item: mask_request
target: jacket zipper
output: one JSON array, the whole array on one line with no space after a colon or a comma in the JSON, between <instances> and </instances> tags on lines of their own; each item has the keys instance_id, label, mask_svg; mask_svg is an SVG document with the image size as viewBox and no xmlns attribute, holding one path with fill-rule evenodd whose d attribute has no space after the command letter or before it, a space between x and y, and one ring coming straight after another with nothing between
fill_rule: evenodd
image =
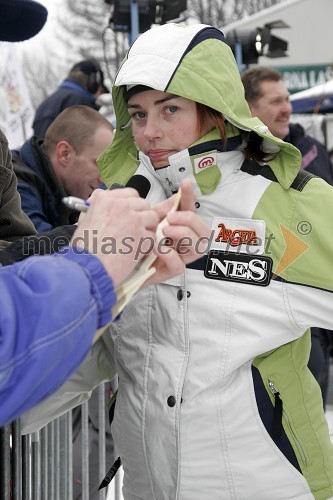
<instances>
[{"instance_id":1,"label":"jacket zipper","mask_svg":"<svg viewBox=\"0 0 333 500\"><path fill-rule=\"evenodd\" d=\"M284 418L292 435L300 455L305 466L307 466L307 459L300 442L295 434L289 418L285 411L283 409L283 403L279 392L275 386L274 382L268 379L268 385L270 390L274 397L275 403L273 421L273 436L279 439L281 435L282 427L282 414Z\"/></svg>"},{"instance_id":2,"label":"jacket zipper","mask_svg":"<svg viewBox=\"0 0 333 500\"><path fill-rule=\"evenodd\" d=\"M274 438L278 440L281 438L282 428L283 403L279 393L275 387L274 383L270 380L268 380L268 386L274 397L274 409L273 420L272 433Z\"/></svg>"},{"instance_id":3,"label":"jacket zipper","mask_svg":"<svg viewBox=\"0 0 333 500\"><path fill-rule=\"evenodd\" d=\"M175 188L174 184L168 179L170 178L165 178L172 193L173 194L177 193L178 192L178 188Z\"/></svg>"}]
</instances>

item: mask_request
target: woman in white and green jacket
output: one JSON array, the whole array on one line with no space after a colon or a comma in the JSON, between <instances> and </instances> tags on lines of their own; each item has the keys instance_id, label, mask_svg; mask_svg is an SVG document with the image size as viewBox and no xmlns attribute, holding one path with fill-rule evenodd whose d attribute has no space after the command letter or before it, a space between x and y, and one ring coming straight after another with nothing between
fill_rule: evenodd
<instances>
[{"instance_id":1,"label":"woman in white and green jacket","mask_svg":"<svg viewBox=\"0 0 333 500\"><path fill-rule=\"evenodd\" d=\"M310 344L309 327L318 326L333 329L333 188L320 179L299 171L301 156L297 149L272 136L259 119L251 117L234 57L219 30L203 25L184 27L171 24L147 30L132 46L117 75L113 91L118 130L112 145L99 160L105 183L125 183L134 173L146 176L151 184L147 199L155 204L177 191L183 178L191 178L197 197L197 211L211 226L213 231L207 255L186 270L185 275L141 291L123 313L119 320L95 347L72 381L66 384L54 400L41 405L26 421L26 430L33 430L42 418L54 418L56 405L67 410L70 401L82 401L82 393L118 371L119 388L112 431L124 468L124 499L129 500L248 500L325 499L333 497L333 452L318 385L307 368ZM182 252L190 242L183 241Z\"/></svg>"}]
</instances>

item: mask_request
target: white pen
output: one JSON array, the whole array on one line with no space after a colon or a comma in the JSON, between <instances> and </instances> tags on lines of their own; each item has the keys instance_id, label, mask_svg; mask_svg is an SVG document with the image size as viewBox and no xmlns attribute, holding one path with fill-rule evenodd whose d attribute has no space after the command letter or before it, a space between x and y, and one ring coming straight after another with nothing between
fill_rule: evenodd
<instances>
[{"instance_id":1,"label":"white pen","mask_svg":"<svg viewBox=\"0 0 333 500\"><path fill-rule=\"evenodd\" d=\"M90 204L89 202L83 199L77 197L71 196L67 196L69 197L64 197L62 198L62 202L68 207L72 209L74 209L80 212L86 212Z\"/></svg>"}]
</instances>

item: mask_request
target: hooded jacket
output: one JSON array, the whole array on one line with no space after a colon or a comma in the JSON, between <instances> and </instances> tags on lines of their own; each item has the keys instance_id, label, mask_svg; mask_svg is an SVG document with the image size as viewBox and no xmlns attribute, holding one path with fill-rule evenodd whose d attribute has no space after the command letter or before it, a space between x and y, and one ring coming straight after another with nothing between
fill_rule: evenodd
<instances>
[{"instance_id":1,"label":"hooded jacket","mask_svg":"<svg viewBox=\"0 0 333 500\"><path fill-rule=\"evenodd\" d=\"M24 432L32 431L77 401L101 380L114 376L113 359L119 376L119 387L112 433L125 470L123 492L125 500L247 500L326 499L333 496L333 453L318 386L307 368L310 347L309 326L333 327L333 288L331 223L333 210L333 190L326 182L299 170L301 159L298 149L272 136L259 119L252 118L245 99L235 60L220 31L204 25L185 27L169 24L144 33L132 46L116 77L113 98L117 119L117 132L112 145L99 160L105 183L124 182L135 172L148 178L151 186L147 199L153 204L165 199L178 189L183 178L191 178L197 197L198 214L211 224L213 231L207 255L186 269L183 275L140 292L123 312L119 320L99 342L74 377L57 395L26 417ZM132 85L143 85L201 102L223 113L227 121L227 145L222 145L216 131L212 131L187 149L169 157L170 166L155 171L148 157L137 152L132 141L124 95L126 88ZM263 149L278 153L267 166L244 160L243 141L251 132L263 137Z\"/></svg>"}]
</instances>

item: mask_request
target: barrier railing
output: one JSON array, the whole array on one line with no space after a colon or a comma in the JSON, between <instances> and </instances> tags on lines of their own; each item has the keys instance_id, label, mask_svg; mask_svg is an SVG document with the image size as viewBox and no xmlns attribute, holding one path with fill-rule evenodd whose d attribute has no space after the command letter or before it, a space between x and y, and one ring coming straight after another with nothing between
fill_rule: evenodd
<instances>
[{"instance_id":1,"label":"barrier railing","mask_svg":"<svg viewBox=\"0 0 333 500\"><path fill-rule=\"evenodd\" d=\"M73 500L73 430L72 411L53 421L38 432L21 437L19 420L0 429L0 500ZM88 402L81 404L81 429L82 445L81 468L81 490L79 497L75 494L75 499L92 500L89 491L89 462L91 458L89 452L90 445L89 436L91 429ZM102 383L96 390L98 394L98 452L94 459L98 460L98 482L101 482L110 466L110 456L106 462L106 426L110 424L106 422L105 393L105 387ZM107 490L106 488L94 493L94 498L101 500L121 500L121 491L120 479L116 476Z\"/></svg>"}]
</instances>

